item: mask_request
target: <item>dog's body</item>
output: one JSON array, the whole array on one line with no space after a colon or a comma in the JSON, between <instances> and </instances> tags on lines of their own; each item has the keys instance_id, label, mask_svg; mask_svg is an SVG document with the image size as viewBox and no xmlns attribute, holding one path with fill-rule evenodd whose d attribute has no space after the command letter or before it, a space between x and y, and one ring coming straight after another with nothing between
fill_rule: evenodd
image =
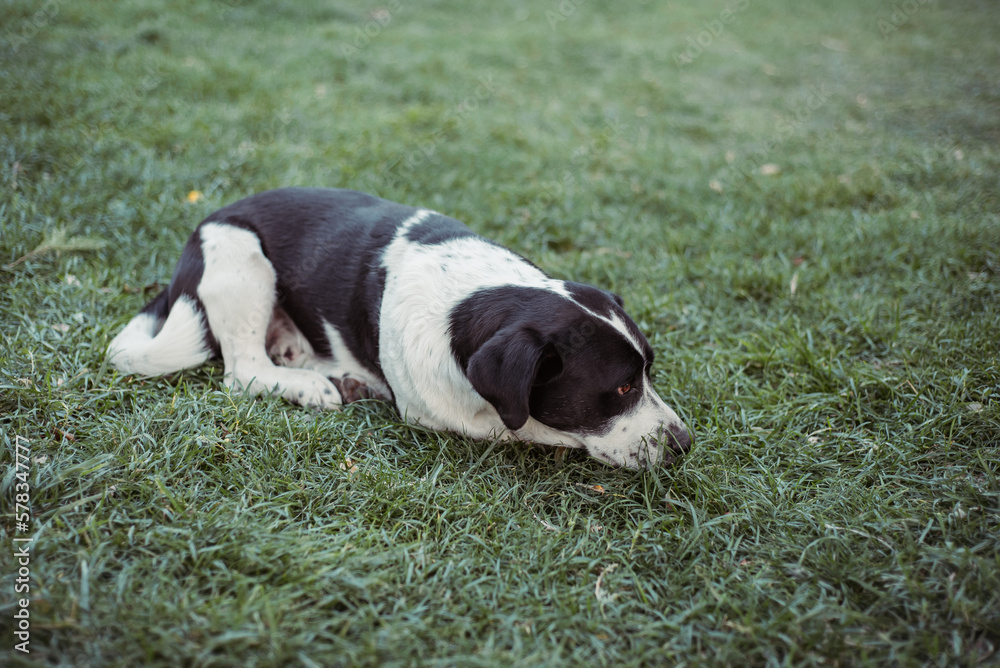
<instances>
[{"instance_id":1,"label":"dog's body","mask_svg":"<svg viewBox=\"0 0 1000 668\"><path fill-rule=\"evenodd\" d=\"M431 428L465 433L476 438L499 437L580 448L608 463L633 467L649 466L690 448L690 437L682 422L653 390L649 374L653 353L646 339L622 309L619 297L586 285L553 279L523 258L475 234L462 223L426 209L417 209L348 190L292 188L259 193L213 213L197 227L184 249L169 286L123 329L108 348L112 364L124 372L156 376L200 364L214 356L222 356L227 386L250 393L273 391L295 403L331 409L364 395L392 400L405 418Z\"/></svg>"}]
</instances>

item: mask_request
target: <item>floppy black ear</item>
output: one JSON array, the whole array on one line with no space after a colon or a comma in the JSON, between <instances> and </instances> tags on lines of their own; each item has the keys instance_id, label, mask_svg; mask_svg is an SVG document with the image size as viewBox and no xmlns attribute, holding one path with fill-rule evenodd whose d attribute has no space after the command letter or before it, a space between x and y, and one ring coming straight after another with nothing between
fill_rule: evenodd
<instances>
[{"instance_id":1,"label":"floppy black ear","mask_svg":"<svg viewBox=\"0 0 1000 668\"><path fill-rule=\"evenodd\" d=\"M475 390L485 399L496 408L505 426L512 431L524 426L529 416L529 395L538 375L540 362L555 354L539 334L524 327L511 326L500 330L470 357L466 373Z\"/></svg>"},{"instance_id":2,"label":"floppy black ear","mask_svg":"<svg viewBox=\"0 0 1000 668\"><path fill-rule=\"evenodd\" d=\"M616 302L620 308L624 308L624 302L623 298L619 295L613 292L607 291L608 296L612 298L612 300Z\"/></svg>"}]
</instances>

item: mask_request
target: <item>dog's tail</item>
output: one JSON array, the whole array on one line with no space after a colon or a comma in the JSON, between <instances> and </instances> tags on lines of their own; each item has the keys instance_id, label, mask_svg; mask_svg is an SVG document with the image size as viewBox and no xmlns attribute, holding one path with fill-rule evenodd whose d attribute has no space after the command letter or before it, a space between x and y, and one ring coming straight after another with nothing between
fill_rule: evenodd
<instances>
[{"instance_id":1,"label":"dog's tail","mask_svg":"<svg viewBox=\"0 0 1000 668\"><path fill-rule=\"evenodd\" d=\"M110 364L125 373L147 376L161 375L202 364L212 355L208 344L207 329L198 305L188 296L182 295L170 306L169 288L163 291L143 308L110 343L107 354Z\"/></svg>"}]
</instances>

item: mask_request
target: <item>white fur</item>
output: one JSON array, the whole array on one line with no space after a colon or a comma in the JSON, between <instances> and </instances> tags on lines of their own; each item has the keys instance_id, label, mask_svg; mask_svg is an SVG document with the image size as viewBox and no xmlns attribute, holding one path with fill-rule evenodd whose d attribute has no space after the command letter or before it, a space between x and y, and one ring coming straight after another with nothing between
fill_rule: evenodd
<instances>
[{"instance_id":1,"label":"white fur","mask_svg":"<svg viewBox=\"0 0 1000 668\"><path fill-rule=\"evenodd\" d=\"M108 352L110 363L121 372L146 376L154 376L200 365L209 359L210 352L205 343L205 332L200 313L191 299L181 296L174 304L165 322L150 313L141 313L133 318L109 345Z\"/></svg>"},{"instance_id":2,"label":"white fur","mask_svg":"<svg viewBox=\"0 0 1000 668\"><path fill-rule=\"evenodd\" d=\"M341 404L340 393L329 379L316 371L276 366L267 355L266 337L275 307L275 271L263 253L257 236L248 230L224 224L208 223L200 228L205 270L197 289L212 331L219 343L224 365L224 382L232 389L253 394L272 392L294 403L325 408L335 408Z\"/></svg>"}]
</instances>

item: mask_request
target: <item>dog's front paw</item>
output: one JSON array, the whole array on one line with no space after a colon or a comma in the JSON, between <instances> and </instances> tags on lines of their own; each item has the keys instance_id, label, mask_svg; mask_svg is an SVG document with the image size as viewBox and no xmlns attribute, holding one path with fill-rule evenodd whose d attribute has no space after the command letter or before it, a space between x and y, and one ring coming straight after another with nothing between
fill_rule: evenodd
<instances>
[{"instance_id":1,"label":"dog's front paw","mask_svg":"<svg viewBox=\"0 0 1000 668\"><path fill-rule=\"evenodd\" d=\"M262 394L273 394L299 405L330 410L338 409L342 403L340 392L330 380L321 374L309 370L291 369L273 366L254 369L240 369L240 373L226 374L225 385L235 392L253 395Z\"/></svg>"},{"instance_id":2,"label":"dog's front paw","mask_svg":"<svg viewBox=\"0 0 1000 668\"><path fill-rule=\"evenodd\" d=\"M287 369L278 369L280 378L275 386L276 392L290 402L303 406L328 410L338 410L343 402L340 392L330 380L321 374L309 370Z\"/></svg>"},{"instance_id":3,"label":"dog's front paw","mask_svg":"<svg viewBox=\"0 0 1000 668\"><path fill-rule=\"evenodd\" d=\"M349 376L345 376L342 378L330 378L340 393L344 404L347 404L364 399L375 398L377 395L371 388L360 381Z\"/></svg>"},{"instance_id":4,"label":"dog's front paw","mask_svg":"<svg viewBox=\"0 0 1000 668\"><path fill-rule=\"evenodd\" d=\"M349 403L343 398L339 389L327 379L319 374L314 374L318 377L305 383L298 384L291 396L286 395L292 402L303 406L312 407L328 410L336 410L344 403Z\"/></svg>"}]
</instances>

